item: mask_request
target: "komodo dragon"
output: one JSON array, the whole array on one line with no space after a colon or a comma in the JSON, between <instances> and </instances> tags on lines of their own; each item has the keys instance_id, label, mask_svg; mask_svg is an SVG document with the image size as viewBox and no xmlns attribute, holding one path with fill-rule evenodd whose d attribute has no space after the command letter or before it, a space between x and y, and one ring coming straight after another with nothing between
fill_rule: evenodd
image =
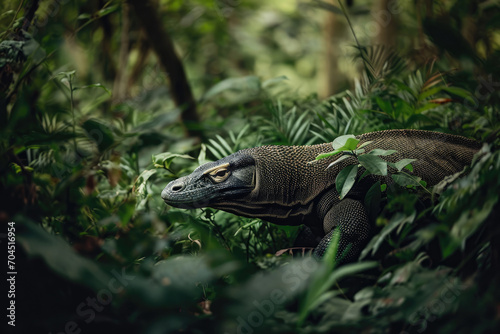
<instances>
[{"instance_id":1,"label":"komodo dragon","mask_svg":"<svg viewBox=\"0 0 500 334\"><path fill-rule=\"evenodd\" d=\"M241 150L217 161L204 164L195 169L192 174L180 178L169 183L160 194L168 205L187 209L209 207L226 211L237 215L261 219L281 225L297 225L304 224L316 238L315 255L322 256L328 246L334 232L334 227L338 226L341 233L338 254L343 254L346 261L353 261L360 252L370 236L371 227L363 201L366 192L376 179L390 183L390 177L368 177L354 186L344 199L340 200L335 185L336 176L345 166L358 163L355 158L348 158L328 169L328 165L343 154L310 163L318 154L333 151L331 143L309 146L263 146ZM444 177L458 172L471 163L473 156L481 147L481 143L460 136L420 130L387 130L358 135L359 144L372 140L364 149L368 152L373 149L396 150L394 154L381 157L386 161L395 162L405 158L418 159L412 163L413 170L412 174L422 178L430 187L441 181ZM358 176L365 170L360 167Z\"/></svg>"}]
</instances>

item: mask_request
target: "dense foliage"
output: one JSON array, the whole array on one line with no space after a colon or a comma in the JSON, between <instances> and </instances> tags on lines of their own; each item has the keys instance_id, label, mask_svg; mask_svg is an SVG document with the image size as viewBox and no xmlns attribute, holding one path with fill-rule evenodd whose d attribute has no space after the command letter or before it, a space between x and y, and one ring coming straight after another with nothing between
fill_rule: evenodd
<instances>
[{"instance_id":1,"label":"dense foliage","mask_svg":"<svg viewBox=\"0 0 500 334\"><path fill-rule=\"evenodd\" d=\"M500 150L500 61L499 5L492 1L415 1L394 9L392 1L379 1L390 6L375 15L369 1L329 3L315 0L273 6L265 1L141 1L154 6L158 27L148 28L136 1L5 1L0 17L0 170L2 253L7 254L7 230L15 230L15 328L4 319L1 326L8 331L66 333L134 332L139 333L255 333L331 333L482 333L500 330ZM159 194L168 181L189 173L200 164L223 157L243 148L266 144L301 145L329 142L340 136L394 128L424 129L460 134L486 143L471 167L432 188L404 173L412 161L398 164L400 187L376 184L364 198L377 231L355 264L335 265L335 241L322 261L317 261L304 250L289 251L300 227L279 226L210 209L188 211L165 206ZM346 33L338 40L345 52L340 63L351 62L342 70L346 81L326 98L317 97L314 81L322 70L315 60L321 48L322 21L332 17L344 22ZM184 67L197 108L177 91L184 74L170 75L165 39L171 37ZM396 47L379 46L366 31L366 23L382 24L392 16L401 27L393 32ZM344 178L337 186L343 196L353 184Z\"/></svg>"}]
</instances>

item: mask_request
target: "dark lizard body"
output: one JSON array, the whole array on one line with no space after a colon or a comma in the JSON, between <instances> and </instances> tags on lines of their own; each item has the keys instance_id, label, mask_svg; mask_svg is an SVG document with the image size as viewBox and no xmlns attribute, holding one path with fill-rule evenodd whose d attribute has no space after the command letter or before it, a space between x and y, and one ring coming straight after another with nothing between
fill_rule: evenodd
<instances>
[{"instance_id":1,"label":"dark lizard body","mask_svg":"<svg viewBox=\"0 0 500 334\"><path fill-rule=\"evenodd\" d=\"M220 160L202 165L191 174L169 183L162 192L162 197L167 204L184 208L212 207L242 216L258 218L281 225L306 225L315 236L322 238L314 252L321 257L329 243L335 226L339 226L341 234L339 248L341 252L348 248L347 260L351 260L359 253L369 237L371 228L363 203L363 196L377 178L390 183L390 177L366 178L352 189L344 199L340 200L335 185L336 176L346 165L357 164L356 158L349 158L327 169L329 164L339 158L341 154L311 163L318 154L333 151L331 143L309 146L264 146L242 150ZM412 174L425 180L428 186L432 186L441 181L444 177L460 171L472 161L473 156L481 147L480 143L463 137L435 132L416 130L388 130L359 135L360 143L371 141L364 149L368 152L373 149L397 150L394 154L382 157L385 161L394 162L407 158L418 159L412 163L413 169ZM365 171L360 167L359 175Z\"/></svg>"}]
</instances>

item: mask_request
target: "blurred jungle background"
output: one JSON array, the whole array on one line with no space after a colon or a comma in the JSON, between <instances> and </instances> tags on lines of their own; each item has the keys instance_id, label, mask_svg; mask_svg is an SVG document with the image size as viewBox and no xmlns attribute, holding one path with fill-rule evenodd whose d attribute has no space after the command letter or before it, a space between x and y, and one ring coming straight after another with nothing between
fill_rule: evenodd
<instances>
[{"instance_id":1,"label":"blurred jungle background","mask_svg":"<svg viewBox=\"0 0 500 334\"><path fill-rule=\"evenodd\" d=\"M499 220L500 158L498 132L500 128L500 5L497 0L377 1L151 0L131 1L3 0L0 7L0 202L2 273L16 271L15 294L15 327L7 323L13 319L2 315L2 332L49 333L490 333L500 330L500 229ZM193 171L199 164L221 158L243 148L267 144L302 145L331 142L336 136L396 128L424 129L463 135L484 142L483 154L462 177L428 190L424 184L388 189L382 185L367 197L365 203L382 208L373 219L376 232L357 262L336 268L331 256L322 262L313 261L307 250L290 252L298 227L279 226L210 209L182 210L164 205L159 193L169 181ZM6 247L13 232L16 238L15 249Z\"/></svg>"}]
</instances>

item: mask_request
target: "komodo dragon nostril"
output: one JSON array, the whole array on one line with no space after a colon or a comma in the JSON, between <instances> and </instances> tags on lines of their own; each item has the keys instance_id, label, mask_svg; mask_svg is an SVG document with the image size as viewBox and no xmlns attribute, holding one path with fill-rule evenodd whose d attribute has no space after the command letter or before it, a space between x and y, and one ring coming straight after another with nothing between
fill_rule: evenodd
<instances>
[{"instance_id":1,"label":"komodo dragon nostril","mask_svg":"<svg viewBox=\"0 0 500 334\"><path fill-rule=\"evenodd\" d=\"M171 191L176 192L181 191L184 187L185 185L181 183L182 184L174 184L171 189Z\"/></svg>"}]
</instances>

